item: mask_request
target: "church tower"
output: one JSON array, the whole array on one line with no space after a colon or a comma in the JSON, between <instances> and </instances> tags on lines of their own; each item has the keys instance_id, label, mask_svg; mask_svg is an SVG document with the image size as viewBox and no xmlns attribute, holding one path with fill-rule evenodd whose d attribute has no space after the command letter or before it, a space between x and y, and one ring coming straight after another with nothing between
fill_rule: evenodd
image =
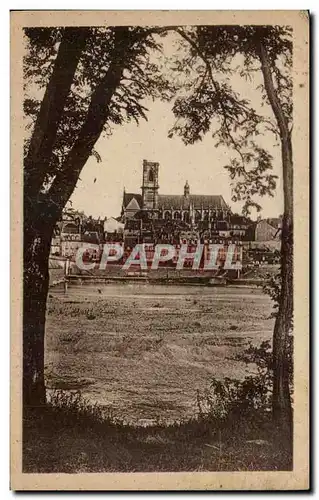
<instances>
[{"instance_id":1,"label":"church tower","mask_svg":"<svg viewBox=\"0 0 319 500\"><path fill-rule=\"evenodd\" d=\"M190 194L190 187L188 182L186 179L186 182L184 186L184 197L188 199Z\"/></svg>"},{"instance_id":2,"label":"church tower","mask_svg":"<svg viewBox=\"0 0 319 500\"><path fill-rule=\"evenodd\" d=\"M150 162L146 160L143 160L143 173L142 196L142 207L146 209L154 209L158 208L158 191L159 187L158 183L158 179L159 163L154 162Z\"/></svg>"}]
</instances>

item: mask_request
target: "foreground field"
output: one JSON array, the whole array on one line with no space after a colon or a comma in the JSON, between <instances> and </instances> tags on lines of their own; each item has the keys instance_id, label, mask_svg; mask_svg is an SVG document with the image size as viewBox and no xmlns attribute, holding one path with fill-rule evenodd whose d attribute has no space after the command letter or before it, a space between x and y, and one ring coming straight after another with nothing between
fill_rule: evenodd
<instances>
[{"instance_id":1,"label":"foreground field","mask_svg":"<svg viewBox=\"0 0 319 500\"><path fill-rule=\"evenodd\" d=\"M270 299L259 289L245 288L216 288L126 284L120 285L111 284L102 287L98 285L73 285L66 294L57 289L51 291L48 304L46 332L46 372L48 388L79 389L87 401L96 402L110 410L111 414L127 423L140 425L187 420L197 414L196 393L208 387L211 379L229 377L241 378L253 370L255 366L248 366L236 359L251 341L256 345L271 338L274 320L270 318L272 307Z\"/></svg>"}]
</instances>

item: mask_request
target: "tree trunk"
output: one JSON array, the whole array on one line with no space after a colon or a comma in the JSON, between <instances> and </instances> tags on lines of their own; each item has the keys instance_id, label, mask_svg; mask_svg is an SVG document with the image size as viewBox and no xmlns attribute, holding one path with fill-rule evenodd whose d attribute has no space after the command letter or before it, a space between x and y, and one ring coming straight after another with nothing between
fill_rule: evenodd
<instances>
[{"instance_id":1,"label":"tree trunk","mask_svg":"<svg viewBox=\"0 0 319 500\"><path fill-rule=\"evenodd\" d=\"M53 144L52 140L53 135L52 130L56 132L59 120L56 113L50 108L54 116L50 123L44 122L42 127L47 127L46 137L42 137L43 145L42 153L38 153L35 170L31 167L32 176L27 174L24 187L24 285L23 324L23 398L24 408L45 404L44 359L44 341L46 304L49 282L48 262L52 235L56 223L62 215L62 211L67 201L73 192L82 169L90 155L93 147L98 139L109 116L109 107L113 96L121 80L126 61L127 51L131 44L128 27L117 27L115 31L115 44L112 60L105 76L95 89L92 95L87 117L75 142L61 168L56 175L49 191L45 194L41 193L42 184L39 180L43 173L48 173L49 161L49 155L48 140L51 145L51 155ZM45 165L45 170L40 163L41 154L44 154L43 160ZM47 119L51 116L49 112Z\"/></svg>"},{"instance_id":2,"label":"tree trunk","mask_svg":"<svg viewBox=\"0 0 319 500\"><path fill-rule=\"evenodd\" d=\"M44 218L39 209L39 205L26 203L24 217L24 256L23 295L23 406L25 411L28 408L45 404L44 361L44 342L45 324L46 304L49 282L48 261L49 257L51 240L54 224Z\"/></svg>"},{"instance_id":3,"label":"tree trunk","mask_svg":"<svg viewBox=\"0 0 319 500\"><path fill-rule=\"evenodd\" d=\"M291 436L292 430L292 411L289 384L289 364L288 342L292 324L293 308L293 166L291 136L286 119L282 110L273 82L270 65L266 50L261 42L260 47L260 59L266 92L279 127L280 134L283 172L284 210L282 226L281 261L281 291L279 307L273 334L273 417L276 424L281 430Z\"/></svg>"},{"instance_id":4,"label":"tree trunk","mask_svg":"<svg viewBox=\"0 0 319 500\"><path fill-rule=\"evenodd\" d=\"M58 127L80 57L85 45L89 30L85 28L65 28L52 73L43 98L38 116L31 139L28 154L24 162L24 252L23 263L24 267L23 276L23 408L45 404L44 361L44 341L46 304L49 282L48 262L52 233L58 216L62 213L62 209L56 206L51 210L48 200L41 192L44 181L49 172L50 161Z\"/></svg>"},{"instance_id":5,"label":"tree trunk","mask_svg":"<svg viewBox=\"0 0 319 500\"><path fill-rule=\"evenodd\" d=\"M288 346L289 334L292 327L293 305L293 233L292 180L288 174L292 169L292 158L291 158L289 141L282 140L282 158L285 165L284 172L284 212L282 224L281 265L281 290L279 307L274 329L273 340L274 377L273 384L273 414L274 420L280 428L285 430L290 436L292 432L292 413L289 382L289 371L290 373Z\"/></svg>"}]
</instances>

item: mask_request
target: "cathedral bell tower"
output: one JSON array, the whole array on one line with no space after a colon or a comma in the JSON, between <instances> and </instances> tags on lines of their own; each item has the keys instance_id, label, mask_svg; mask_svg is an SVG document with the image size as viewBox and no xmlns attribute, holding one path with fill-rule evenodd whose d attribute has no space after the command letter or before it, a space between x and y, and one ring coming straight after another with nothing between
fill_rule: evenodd
<instances>
[{"instance_id":1,"label":"cathedral bell tower","mask_svg":"<svg viewBox=\"0 0 319 500\"><path fill-rule=\"evenodd\" d=\"M190 192L190 187L188 182L186 179L186 182L184 186L184 196L185 198L189 198Z\"/></svg>"},{"instance_id":2,"label":"cathedral bell tower","mask_svg":"<svg viewBox=\"0 0 319 500\"><path fill-rule=\"evenodd\" d=\"M158 191L159 187L158 183L158 179L159 163L154 162L150 162L146 160L143 160L143 173L142 196L142 208L147 209L158 209Z\"/></svg>"}]
</instances>

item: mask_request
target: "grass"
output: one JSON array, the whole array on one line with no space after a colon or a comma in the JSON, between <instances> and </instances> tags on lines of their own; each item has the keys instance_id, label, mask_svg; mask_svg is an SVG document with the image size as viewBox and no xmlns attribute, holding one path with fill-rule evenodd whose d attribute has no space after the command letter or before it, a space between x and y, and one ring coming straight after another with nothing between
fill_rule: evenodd
<instances>
[{"instance_id":1,"label":"grass","mask_svg":"<svg viewBox=\"0 0 319 500\"><path fill-rule=\"evenodd\" d=\"M97 405L91 406L77 393L66 393L59 391L54 393L46 407L25 411L23 435L23 471L43 473L116 472L232 471L291 470L292 464L289 448L275 431L267 414L253 414L234 420L223 420L199 417L188 421L165 425L161 424L145 427L139 427L127 425L107 414Z\"/></svg>"}]
</instances>

